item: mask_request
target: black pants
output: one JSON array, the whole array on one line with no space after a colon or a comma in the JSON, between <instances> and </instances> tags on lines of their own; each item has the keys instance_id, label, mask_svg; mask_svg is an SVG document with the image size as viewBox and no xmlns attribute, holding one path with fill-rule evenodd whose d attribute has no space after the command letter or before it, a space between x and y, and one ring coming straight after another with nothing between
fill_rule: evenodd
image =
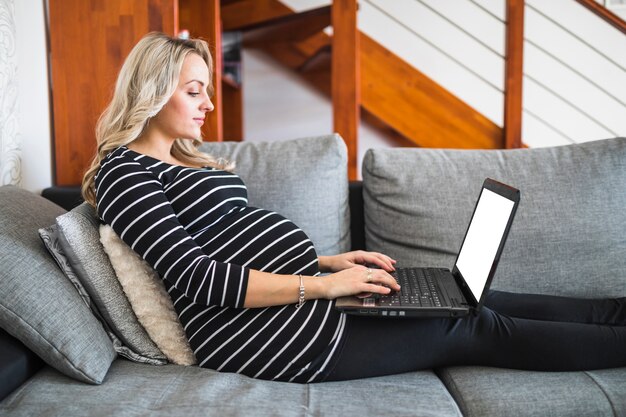
<instances>
[{"instance_id":1,"label":"black pants","mask_svg":"<svg viewBox=\"0 0 626 417\"><path fill-rule=\"evenodd\" d=\"M457 319L389 319L353 316L348 317L346 339L334 367L327 376L326 381L353 379L393 374L424 369L460 365L475 365L541 371L569 371L599 369L626 366L626 298L594 300L538 295L517 294L491 291L483 308L478 315Z\"/></svg>"}]
</instances>

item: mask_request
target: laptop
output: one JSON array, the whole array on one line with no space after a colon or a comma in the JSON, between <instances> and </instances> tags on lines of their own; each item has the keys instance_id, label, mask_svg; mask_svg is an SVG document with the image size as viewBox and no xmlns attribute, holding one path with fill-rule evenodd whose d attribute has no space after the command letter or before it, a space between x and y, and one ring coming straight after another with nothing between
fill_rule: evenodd
<instances>
[{"instance_id":1,"label":"laptop","mask_svg":"<svg viewBox=\"0 0 626 417\"><path fill-rule=\"evenodd\" d=\"M374 295L363 298L354 296L337 298L335 307L348 314L387 317L461 317L480 311L497 268L520 198L519 190L491 179L487 178L483 184L469 224L452 270L441 268L397 268L393 275L401 286L401 291L386 295Z\"/></svg>"}]
</instances>

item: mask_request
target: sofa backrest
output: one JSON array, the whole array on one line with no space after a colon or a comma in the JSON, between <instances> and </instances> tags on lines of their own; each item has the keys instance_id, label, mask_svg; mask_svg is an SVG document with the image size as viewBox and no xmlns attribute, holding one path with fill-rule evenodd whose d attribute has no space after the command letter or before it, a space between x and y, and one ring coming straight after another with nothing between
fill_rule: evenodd
<instances>
[{"instance_id":1,"label":"sofa backrest","mask_svg":"<svg viewBox=\"0 0 626 417\"><path fill-rule=\"evenodd\" d=\"M350 247L350 217L348 199L347 153L345 144L339 135L330 135L275 142L206 142L201 145L201 150L217 157L221 157L236 162L235 172L241 177L248 188L249 205L275 211L291 220L307 233L315 245L318 255L328 255L347 251Z\"/></svg>"},{"instance_id":2,"label":"sofa backrest","mask_svg":"<svg viewBox=\"0 0 626 417\"><path fill-rule=\"evenodd\" d=\"M616 138L553 148L501 150L376 149L367 151L363 165L364 199L366 245L368 249L387 253L404 265L452 267L483 181L487 176L521 189L521 201L492 286L501 290L587 297L625 296L626 289L626 138Z\"/></svg>"}]
</instances>

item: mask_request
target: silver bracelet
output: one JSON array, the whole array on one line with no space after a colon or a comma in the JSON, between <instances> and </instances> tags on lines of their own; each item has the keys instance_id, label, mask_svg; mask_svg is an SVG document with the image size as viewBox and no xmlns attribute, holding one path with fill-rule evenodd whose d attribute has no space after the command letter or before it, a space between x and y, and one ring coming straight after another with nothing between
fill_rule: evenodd
<instances>
[{"instance_id":1,"label":"silver bracelet","mask_svg":"<svg viewBox=\"0 0 626 417\"><path fill-rule=\"evenodd\" d=\"M300 280L299 295L298 304L294 307L296 308L300 308L305 302L305 288L303 282L303 278L301 274L299 274Z\"/></svg>"}]
</instances>

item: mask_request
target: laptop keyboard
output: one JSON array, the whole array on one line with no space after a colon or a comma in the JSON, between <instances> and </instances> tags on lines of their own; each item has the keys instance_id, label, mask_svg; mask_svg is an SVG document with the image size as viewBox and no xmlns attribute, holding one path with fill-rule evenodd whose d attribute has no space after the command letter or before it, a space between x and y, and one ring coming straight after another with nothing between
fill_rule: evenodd
<instances>
[{"instance_id":1,"label":"laptop keyboard","mask_svg":"<svg viewBox=\"0 0 626 417\"><path fill-rule=\"evenodd\" d=\"M434 276L439 270L433 269L421 269L405 268L407 269L398 268L393 275L396 280L401 287L400 291L388 296L382 296L378 302L380 306L390 306L392 307L409 305L427 307L442 307L441 301L435 281Z\"/></svg>"}]
</instances>

